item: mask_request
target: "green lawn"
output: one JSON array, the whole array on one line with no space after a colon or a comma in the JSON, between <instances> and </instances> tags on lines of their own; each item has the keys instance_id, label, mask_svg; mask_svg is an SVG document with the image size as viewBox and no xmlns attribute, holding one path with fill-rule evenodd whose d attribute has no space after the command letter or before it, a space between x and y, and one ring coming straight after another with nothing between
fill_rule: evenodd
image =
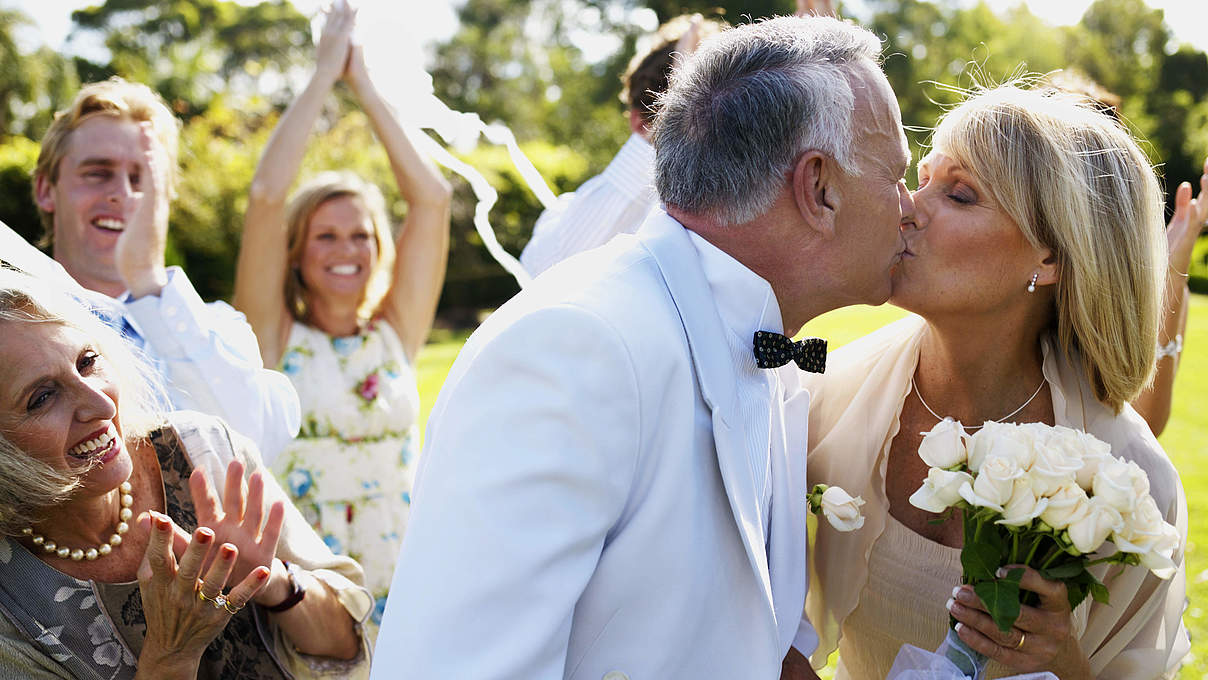
<instances>
[{"instance_id":1,"label":"green lawn","mask_svg":"<svg viewBox=\"0 0 1208 680\"><path fill-rule=\"evenodd\" d=\"M1182 363L1176 383L1172 417L1160 440L1181 474L1188 501L1190 536L1187 548L1187 576L1190 601L1185 621L1192 637L1192 653L1180 676L1181 680L1190 680L1208 677L1208 622L1204 603L1208 602L1208 466L1200 469L1199 464L1208 462L1208 377L1208 296L1193 295ZM876 307L852 307L829 313L809 323L802 332L828 338L831 350L904 315L903 311L888 306ZM428 345L418 360L418 380L422 406L421 423L425 422L441 385L467 334L448 335Z\"/></svg>"}]
</instances>

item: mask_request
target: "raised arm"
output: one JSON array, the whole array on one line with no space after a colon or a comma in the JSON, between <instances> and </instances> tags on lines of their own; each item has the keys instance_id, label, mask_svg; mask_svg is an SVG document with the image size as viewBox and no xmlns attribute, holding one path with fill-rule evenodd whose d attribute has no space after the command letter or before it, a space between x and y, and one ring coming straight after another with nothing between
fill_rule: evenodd
<instances>
[{"instance_id":1,"label":"raised arm","mask_svg":"<svg viewBox=\"0 0 1208 680\"><path fill-rule=\"evenodd\" d=\"M397 185L408 206L407 216L396 237L396 258L391 286L380 310L399 336L409 360L413 360L425 341L432 326L446 270L449 239L451 186L417 151L400 124L393 110L378 91L367 71L361 46L352 45L344 78L359 101L386 150Z\"/></svg>"},{"instance_id":2,"label":"raised arm","mask_svg":"<svg viewBox=\"0 0 1208 680\"><path fill-rule=\"evenodd\" d=\"M807 16L811 15L824 16L839 18L839 16L833 0L796 0L796 16Z\"/></svg>"},{"instance_id":3,"label":"raised arm","mask_svg":"<svg viewBox=\"0 0 1208 680\"><path fill-rule=\"evenodd\" d=\"M1189 291L1187 276L1194 244L1208 221L1208 158L1200 182L1200 193L1193 201L1191 184L1185 182L1179 186L1176 193L1175 210L1167 229L1169 252L1166 291L1166 306L1159 331L1158 345L1166 351L1157 358L1157 371L1152 386L1133 401L1133 406L1147 421L1155 435L1161 434L1170 416L1174 381L1181 357L1181 347L1187 321Z\"/></svg>"},{"instance_id":4,"label":"raised arm","mask_svg":"<svg viewBox=\"0 0 1208 680\"><path fill-rule=\"evenodd\" d=\"M318 45L316 69L307 86L282 116L262 155L251 185L236 274L234 303L245 314L259 341L261 355L266 366L275 368L284 349L292 319L285 300L284 285L289 268L287 228L285 222L285 209L288 192L296 177L305 153L307 140L328 95L344 70L355 15L346 3L335 3L329 13Z\"/></svg>"}]
</instances>

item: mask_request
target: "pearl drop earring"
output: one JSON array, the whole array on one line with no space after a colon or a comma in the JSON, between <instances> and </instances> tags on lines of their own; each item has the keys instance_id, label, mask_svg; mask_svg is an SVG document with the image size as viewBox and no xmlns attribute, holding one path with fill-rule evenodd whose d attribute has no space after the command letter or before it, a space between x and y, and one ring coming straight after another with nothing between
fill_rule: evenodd
<instances>
[{"instance_id":1,"label":"pearl drop earring","mask_svg":"<svg viewBox=\"0 0 1208 680\"><path fill-rule=\"evenodd\" d=\"M1036 284L1038 277L1038 273L1033 273L1030 281L1027 287L1027 292L1034 293L1036 289Z\"/></svg>"}]
</instances>

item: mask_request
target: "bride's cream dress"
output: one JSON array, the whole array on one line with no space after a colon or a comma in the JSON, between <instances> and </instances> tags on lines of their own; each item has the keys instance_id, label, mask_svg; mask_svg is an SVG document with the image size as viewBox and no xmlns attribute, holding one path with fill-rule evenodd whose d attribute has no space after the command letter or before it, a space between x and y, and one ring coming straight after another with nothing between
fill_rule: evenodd
<instances>
[{"instance_id":1,"label":"bride's cream dress","mask_svg":"<svg viewBox=\"0 0 1208 680\"><path fill-rule=\"evenodd\" d=\"M861 593L858 606L844 621L839 646L840 656L835 680L886 678L901 644L908 643L929 651L938 648L948 631L948 617L944 606L961 575L960 551L922 537L888 514L885 529L873 546L868 565L868 583ZM993 678L1011 674L993 661L987 669L986 678Z\"/></svg>"}]
</instances>

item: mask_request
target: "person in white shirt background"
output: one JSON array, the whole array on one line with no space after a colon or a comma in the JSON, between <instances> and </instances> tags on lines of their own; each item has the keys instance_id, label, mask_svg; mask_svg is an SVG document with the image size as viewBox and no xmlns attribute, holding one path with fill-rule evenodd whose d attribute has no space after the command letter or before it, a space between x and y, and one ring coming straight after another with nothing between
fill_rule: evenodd
<instances>
[{"instance_id":1,"label":"person in white shirt background","mask_svg":"<svg viewBox=\"0 0 1208 680\"><path fill-rule=\"evenodd\" d=\"M170 206L176 183L179 121L151 88L116 78L84 86L67 109L57 114L45 137L33 177L35 200L55 262L82 288L72 291L146 354L164 378L170 408L196 410L224 418L232 427L256 442L269 460L296 435L301 421L297 395L286 377L263 368L255 336L241 314L223 302L203 303L185 273L177 267L165 267L164 261ZM5 261L39 275L54 275L54 265L43 260L33 249L5 248ZM160 182L148 182L154 172Z\"/></svg>"},{"instance_id":2,"label":"person in white shirt background","mask_svg":"<svg viewBox=\"0 0 1208 680\"><path fill-rule=\"evenodd\" d=\"M658 97L666 90L670 73L676 62L694 51L700 40L718 32L723 26L720 22L703 19L698 14L677 16L660 27L648 49L635 53L622 77L624 88L620 97L626 106L631 135L602 173L588 180L575 191L564 194L538 218L530 240L521 253L520 261L530 275L534 277L573 254L602 245L618 234L635 232L659 201L653 185L654 148L650 145L651 127Z\"/></svg>"}]
</instances>

